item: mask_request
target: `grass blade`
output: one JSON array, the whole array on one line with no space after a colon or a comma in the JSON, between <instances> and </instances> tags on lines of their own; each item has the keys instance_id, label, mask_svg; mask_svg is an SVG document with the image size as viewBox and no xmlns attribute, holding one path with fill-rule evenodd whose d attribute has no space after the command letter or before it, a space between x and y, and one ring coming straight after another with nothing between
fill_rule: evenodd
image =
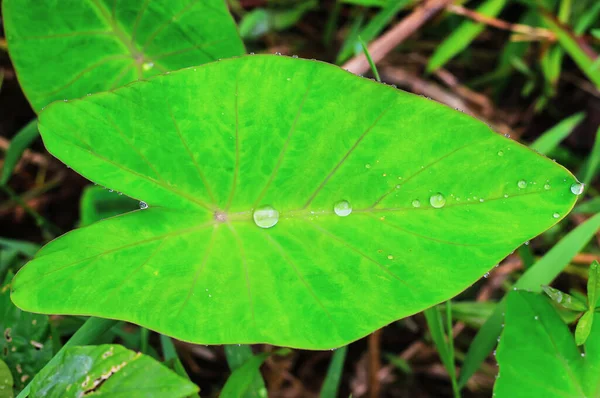
<instances>
[{"instance_id":1,"label":"grass blade","mask_svg":"<svg viewBox=\"0 0 600 398\"><path fill-rule=\"evenodd\" d=\"M320 398L334 398L338 397L338 392L340 381L343 371L344 363L347 352L347 346L343 346L335 351L333 355L320 393Z\"/></svg>"},{"instance_id":2,"label":"grass blade","mask_svg":"<svg viewBox=\"0 0 600 398\"><path fill-rule=\"evenodd\" d=\"M485 25L481 23L477 23L470 21L464 21L456 30L438 46L431 57L427 66L427 72L431 72L436 70L444 65L452 58L469 46L470 43L485 29ZM476 9L476 12L485 16L494 17L500 13L506 4L507 0L487 0L481 6Z\"/></svg>"},{"instance_id":3,"label":"grass blade","mask_svg":"<svg viewBox=\"0 0 600 398\"><path fill-rule=\"evenodd\" d=\"M370 55L366 44L359 35L358 39L362 47L364 53L375 77L378 82L381 82L381 79L375 64L372 59Z\"/></svg>"},{"instance_id":4,"label":"grass blade","mask_svg":"<svg viewBox=\"0 0 600 398\"><path fill-rule=\"evenodd\" d=\"M530 148L542 154L546 155L558 146L572 131L583 119L586 115L584 113L580 112L566 118L561 121L553 127L545 132L536 140L530 145Z\"/></svg>"},{"instance_id":5,"label":"grass blade","mask_svg":"<svg viewBox=\"0 0 600 398\"><path fill-rule=\"evenodd\" d=\"M37 127L37 119L30 122L17 133L12 139L5 156L4 164L0 178L0 185L5 185L8 181L24 150L28 148L29 146L39 135Z\"/></svg>"}]
</instances>

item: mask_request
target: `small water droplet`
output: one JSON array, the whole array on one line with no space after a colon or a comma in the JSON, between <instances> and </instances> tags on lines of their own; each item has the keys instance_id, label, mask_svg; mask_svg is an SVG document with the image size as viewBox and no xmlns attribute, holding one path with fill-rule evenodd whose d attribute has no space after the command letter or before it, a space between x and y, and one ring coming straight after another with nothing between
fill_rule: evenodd
<instances>
[{"instance_id":1,"label":"small water droplet","mask_svg":"<svg viewBox=\"0 0 600 398\"><path fill-rule=\"evenodd\" d=\"M555 212L554 214L553 212L553 218L557 219L560 218L560 214Z\"/></svg>"},{"instance_id":2,"label":"small water droplet","mask_svg":"<svg viewBox=\"0 0 600 398\"><path fill-rule=\"evenodd\" d=\"M292 55L292 58L298 58L298 55Z\"/></svg>"},{"instance_id":3,"label":"small water droplet","mask_svg":"<svg viewBox=\"0 0 600 398\"><path fill-rule=\"evenodd\" d=\"M581 353L581 357L585 357L585 353Z\"/></svg>"},{"instance_id":4,"label":"small water droplet","mask_svg":"<svg viewBox=\"0 0 600 398\"><path fill-rule=\"evenodd\" d=\"M365 168L370 169L371 167L371 165L369 164L365 164Z\"/></svg>"},{"instance_id":5,"label":"small water droplet","mask_svg":"<svg viewBox=\"0 0 600 398\"><path fill-rule=\"evenodd\" d=\"M392 259L394 258L393 255L389 255L386 257L390 260L394 260Z\"/></svg>"},{"instance_id":6,"label":"small water droplet","mask_svg":"<svg viewBox=\"0 0 600 398\"><path fill-rule=\"evenodd\" d=\"M530 244L530 243L531 242L527 241L524 243L526 246ZM516 290L516 289L517 288L513 289Z\"/></svg>"},{"instance_id":7,"label":"small water droplet","mask_svg":"<svg viewBox=\"0 0 600 398\"><path fill-rule=\"evenodd\" d=\"M335 214L341 217L345 217L351 214L352 210L352 208L349 202L345 200L344 200L337 202L334 206L334 210Z\"/></svg>"},{"instance_id":8,"label":"small water droplet","mask_svg":"<svg viewBox=\"0 0 600 398\"><path fill-rule=\"evenodd\" d=\"M485 199L481 198L480 197L479 202L484 202L484 200Z\"/></svg>"},{"instance_id":9,"label":"small water droplet","mask_svg":"<svg viewBox=\"0 0 600 398\"><path fill-rule=\"evenodd\" d=\"M154 67L154 63L152 62L147 62L142 65L142 69L145 71L149 71L150 70Z\"/></svg>"},{"instance_id":10,"label":"small water droplet","mask_svg":"<svg viewBox=\"0 0 600 398\"><path fill-rule=\"evenodd\" d=\"M279 217L279 212L270 206L263 206L254 211L253 217L255 224L261 228L270 228L277 224Z\"/></svg>"},{"instance_id":11,"label":"small water droplet","mask_svg":"<svg viewBox=\"0 0 600 398\"><path fill-rule=\"evenodd\" d=\"M149 207L147 203L143 201L140 201L139 204L139 208L143 210L143 209L147 209Z\"/></svg>"},{"instance_id":12,"label":"small water droplet","mask_svg":"<svg viewBox=\"0 0 600 398\"><path fill-rule=\"evenodd\" d=\"M432 207L437 208L441 208L445 205L446 201L446 200L443 194L439 193L435 194L430 197L430 203Z\"/></svg>"},{"instance_id":13,"label":"small water droplet","mask_svg":"<svg viewBox=\"0 0 600 398\"><path fill-rule=\"evenodd\" d=\"M578 195L582 194L584 189L584 184L578 182L571 185L570 189L573 194Z\"/></svg>"},{"instance_id":14,"label":"small water droplet","mask_svg":"<svg viewBox=\"0 0 600 398\"><path fill-rule=\"evenodd\" d=\"M65 99L62 101L67 102L68 102L68 99Z\"/></svg>"},{"instance_id":15,"label":"small water droplet","mask_svg":"<svg viewBox=\"0 0 600 398\"><path fill-rule=\"evenodd\" d=\"M498 156L503 156L504 154L505 153L501 150L497 152Z\"/></svg>"},{"instance_id":16,"label":"small water droplet","mask_svg":"<svg viewBox=\"0 0 600 398\"><path fill-rule=\"evenodd\" d=\"M420 207L421 205L420 201L416 199L412 201L412 206L416 208Z\"/></svg>"},{"instance_id":17,"label":"small water droplet","mask_svg":"<svg viewBox=\"0 0 600 398\"><path fill-rule=\"evenodd\" d=\"M545 191L546 190L549 190L551 188L550 184L546 183L544 186Z\"/></svg>"},{"instance_id":18,"label":"small water droplet","mask_svg":"<svg viewBox=\"0 0 600 398\"><path fill-rule=\"evenodd\" d=\"M484 278L488 278L490 274L491 273L487 272L483 275Z\"/></svg>"},{"instance_id":19,"label":"small water droplet","mask_svg":"<svg viewBox=\"0 0 600 398\"><path fill-rule=\"evenodd\" d=\"M255 55L255 53L254 52L250 52L249 55Z\"/></svg>"},{"instance_id":20,"label":"small water droplet","mask_svg":"<svg viewBox=\"0 0 600 398\"><path fill-rule=\"evenodd\" d=\"M534 316L535 321L536 320L539 320L539 316L535 315L537 316Z\"/></svg>"},{"instance_id":21,"label":"small water droplet","mask_svg":"<svg viewBox=\"0 0 600 398\"><path fill-rule=\"evenodd\" d=\"M527 187L527 182L524 180L519 180L517 184L519 188L523 189Z\"/></svg>"}]
</instances>

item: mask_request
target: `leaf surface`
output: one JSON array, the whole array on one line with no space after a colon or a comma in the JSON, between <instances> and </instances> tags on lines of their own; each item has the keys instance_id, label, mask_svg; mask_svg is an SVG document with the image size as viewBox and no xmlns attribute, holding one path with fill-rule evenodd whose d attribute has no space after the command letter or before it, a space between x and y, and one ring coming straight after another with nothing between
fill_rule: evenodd
<instances>
[{"instance_id":1,"label":"leaf surface","mask_svg":"<svg viewBox=\"0 0 600 398\"><path fill-rule=\"evenodd\" d=\"M114 217L71 232L47 245L16 277L12 298L18 306L34 312L80 314L127 320L182 340L208 344L268 342L275 345L319 349L340 347L402 317L413 314L456 295L478 279L515 248L555 224L570 211L576 199L570 188L576 181L565 168L494 132L481 122L432 101L348 73L330 64L278 56L247 56L183 70L68 103L56 102L40 115L40 132L49 151L88 179L148 204L149 208ZM258 228L252 212L270 205L280 214L273 228ZM333 210L343 200L352 213L342 218Z\"/></svg>"},{"instance_id":2,"label":"leaf surface","mask_svg":"<svg viewBox=\"0 0 600 398\"><path fill-rule=\"evenodd\" d=\"M18 75L20 84L33 107L37 112L54 100L76 98L90 93L109 90L133 81L165 72L241 54L245 52L233 20L223 0L130 0L124 1L102 0L5 0L2 9L10 56Z\"/></svg>"},{"instance_id":3,"label":"leaf surface","mask_svg":"<svg viewBox=\"0 0 600 398\"><path fill-rule=\"evenodd\" d=\"M499 366L499 376L494 387L494 393L497 398L542 397L598 397L600 367L600 326L597 322L592 326L591 333L584 347L584 351L580 352L569 329L549 302L541 295L517 290L508 295L504 328L496 356Z\"/></svg>"}]
</instances>

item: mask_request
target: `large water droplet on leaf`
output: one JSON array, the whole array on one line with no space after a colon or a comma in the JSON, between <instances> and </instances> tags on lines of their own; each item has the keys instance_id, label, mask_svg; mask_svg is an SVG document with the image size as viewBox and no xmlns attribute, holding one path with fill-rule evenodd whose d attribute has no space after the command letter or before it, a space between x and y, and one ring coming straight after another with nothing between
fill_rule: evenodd
<instances>
[{"instance_id":1,"label":"large water droplet on leaf","mask_svg":"<svg viewBox=\"0 0 600 398\"><path fill-rule=\"evenodd\" d=\"M524 180L519 180L517 184L519 188L523 189L527 187L527 182Z\"/></svg>"},{"instance_id":2,"label":"large water droplet on leaf","mask_svg":"<svg viewBox=\"0 0 600 398\"><path fill-rule=\"evenodd\" d=\"M335 214L341 217L349 216L348 215L352 213L352 208L349 202L345 200L344 200L337 202L334 206L334 210Z\"/></svg>"},{"instance_id":3,"label":"large water droplet on leaf","mask_svg":"<svg viewBox=\"0 0 600 398\"><path fill-rule=\"evenodd\" d=\"M277 224L279 217L279 212L270 206L264 206L254 211L253 216L254 221L256 225L262 228L270 228Z\"/></svg>"},{"instance_id":4,"label":"large water droplet on leaf","mask_svg":"<svg viewBox=\"0 0 600 398\"><path fill-rule=\"evenodd\" d=\"M430 203L432 207L436 208L440 208L444 206L446 202L446 200L443 194L439 193L436 194L431 196L430 199Z\"/></svg>"},{"instance_id":5,"label":"large water droplet on leaf","mask_svg":"<svg viewBox=\"0 0 600 398\"><path fill-rule=\"evenodd\" d=\"M570 188L571 192L576 195L581 195L579 194L583 193L584 188L584 184L578 182L573 184L572 184Z\"/></svg>"}]
</instances>

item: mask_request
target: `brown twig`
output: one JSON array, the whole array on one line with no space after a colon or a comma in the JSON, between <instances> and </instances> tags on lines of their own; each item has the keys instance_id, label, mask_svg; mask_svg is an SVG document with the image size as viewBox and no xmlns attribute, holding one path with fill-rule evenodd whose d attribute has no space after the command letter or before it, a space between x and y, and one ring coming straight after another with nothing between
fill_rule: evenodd
<instances>
[{"instance_id":1,"label":"brown twig","mask_svg":"<svg viewBox=\"0 0 600 398\"><path fill-rule=\"evenodd\" d=\"M450 4L446 9L453 14L464 16L480 23L500 29L509 31L520 34L532 40L542 40L555 41L556 39L555 35L547 29L532 27L527 25L510 23L493 17L482 14L459 5Z\"/></svg>"},{"instance_id":2,"label":"brown twig","mask_svg":"<svg viewBox=\"0 0 600 398\"><path fill-rule=\"evenodd\" d=\"M425 0L423 3L415 8L412 13L407 16L395 26L380 37L372 42L368 47L369 53L374 63L378 63L390 52L398 45L411 35L436 14L450 4L454 0ZM351 59L341 67L355 74L364 74L371 68L365 55L361 53Z\"/></svg>"},{"instance_id":3,"label":"brown twig","mask_svg":"<svg viewBox=\"0 0 600 398\"><path fill-rule=\"evenodd\" d=\"M380 379L378 378L378 374L381 367L380 354L380 350L381 330L377 330L370 335L368 340L369 364L369 398L378 398L380 393Z\"/></svg>"}]
</instances>

